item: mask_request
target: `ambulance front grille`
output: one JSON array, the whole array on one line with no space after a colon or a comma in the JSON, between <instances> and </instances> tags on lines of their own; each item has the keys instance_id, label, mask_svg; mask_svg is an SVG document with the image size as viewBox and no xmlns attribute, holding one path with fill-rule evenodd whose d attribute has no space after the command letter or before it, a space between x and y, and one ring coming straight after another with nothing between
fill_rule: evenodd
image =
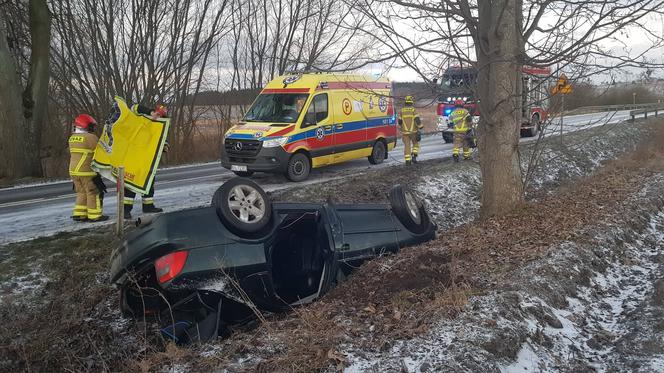
<instances>
[{"instance_id":1,"label":"ambulance front grille","mask_svg":"<svg viewBox=\"0 0 664 373\"><path fill-rule=\"evenodd\" d=\"M227 154L232 157L252 157L256 156L259 152L262 146L262 142L257 140L231 139L225 139L225 149Z\"/></svg>"}]
</instances>

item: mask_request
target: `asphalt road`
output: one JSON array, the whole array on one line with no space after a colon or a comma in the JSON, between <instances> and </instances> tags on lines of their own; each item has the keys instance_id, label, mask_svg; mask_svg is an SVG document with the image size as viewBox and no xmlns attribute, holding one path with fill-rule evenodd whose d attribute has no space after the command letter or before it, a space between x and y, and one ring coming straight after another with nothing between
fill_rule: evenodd
<instances>
[{"instance_id":1,"label":"asphalt road","mask_svg":"<svg viewBox=\"0 0 664 373\"><path fill-rule=\"evenodd\" d=\"M58 203L73 204L74 198L71 182L67 180L57 182L20 186L9 188L0 189L0 223L4 214L41 208ZM216 182L220 184L233 176L231 172L221 167L219 163L215 162L159 170L156 179L156 194L157 200L171 188L184 188L198 184ZM400 140L396 149L389 153L389 158L381 165L369 167L367 159L358 159L341 164L324 167L312 171L309 181L338 177L347 174L363 172L370 168L383 167L403 162L402 149L402 144ZM598 113L570 116L563 118L565 132L573 131L591 126L619 122L629 118L629 111ZM445 144L439 134L424 137L421 143L421 153L419 158L423 160L451 156L451 144ZM253 178L262 185L274 186L279 185L285 186L289 183L283 176L257 173ZM114 186L109 185L107 199L112 201L115 194ZM548 131L554 135L560 131L560 126L553 123ZM528 138L522 138L522 142L532 140ZM0 224L0 233L2 229Z\"/></svg>"}]
</instances>

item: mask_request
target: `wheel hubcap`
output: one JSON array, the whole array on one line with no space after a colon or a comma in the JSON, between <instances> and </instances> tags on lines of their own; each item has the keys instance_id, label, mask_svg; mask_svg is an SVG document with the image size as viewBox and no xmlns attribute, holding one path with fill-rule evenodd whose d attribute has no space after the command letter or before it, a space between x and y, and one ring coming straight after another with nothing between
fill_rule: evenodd
<instances>
[{"instance_id":1,"label":"wheel hubcap","mask_svg":"<svg viewBox=\"0 0 664 373\"><path fill-rule=\"evenodd\" d=\"M293 172L298 175L299 175L303 174L304 170L304 166L303 162L299 161L298 161L293 164Z\"/></svg>"},{"instance_id":2,"label":"wheel hubcap","mask_svg":"<svg viewBox=\"0 0 664 373\"><path fill-rule=\"evenodd\" d=\"M421 219L419 207L415 199L410 192L406 192L405 195L406 204L408 209L408 211L411 216L417 225L421 223Z\"/></svg>"},{"instance_id":3,"label":"wheel hubcap","mask_svg":"<svg viewBox=\"0 0 664 373\"><path fill-rule=\"evenodd\" d=\"M232 189L227 202L231 211L236 218L245 223L255 223L261 220L265 214L266 209L264 200L260 193L253 187L246 185L238 185Z\"/></svg>"}]
</instances>

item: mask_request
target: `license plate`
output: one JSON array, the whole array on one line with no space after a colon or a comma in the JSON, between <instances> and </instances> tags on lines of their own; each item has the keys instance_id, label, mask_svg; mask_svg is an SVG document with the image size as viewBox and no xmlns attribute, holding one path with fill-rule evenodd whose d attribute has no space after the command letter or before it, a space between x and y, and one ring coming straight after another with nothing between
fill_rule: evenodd
<instances>
[{"instance_id":1,"label":"license plate","mask_svg":"<svg viewBox=\"0 0 664 373\"><path fill-rule=\"evenodd\" d=\"M245 165L231 165L231 171L247 171L247 166Z\"/></svg>"}]
</instances>

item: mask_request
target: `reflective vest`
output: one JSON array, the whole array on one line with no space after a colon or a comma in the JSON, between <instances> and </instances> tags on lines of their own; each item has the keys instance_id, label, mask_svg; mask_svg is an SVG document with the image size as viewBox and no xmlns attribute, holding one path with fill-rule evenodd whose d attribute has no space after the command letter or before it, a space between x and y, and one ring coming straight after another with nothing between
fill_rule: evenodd
<instances>
[{"instance_id":1,"label":"reflective vest","mask_svg":"<svg viewBox=\"0 0 664 373\"><path fill-rule=\"evenodd\" d=\"M416 134L419 127L419 116L416 112L414 107L410 106L405 106L402 110L399 117L399 120L401 124L401 130L402 134Z\"/></svg>"},{"instance_id":2,"label":"reflective vest","mask_svg":"<svg viewBox=\"0 0 664 373\"><path fill-rule=\"evenodd\" d=\"M72 176L94 176L97 174L91 168L91 164L95 147L97 146L98 138L94 133L75 133L70 136L69 141L70 156L69 173Z\"/></svg>"},{"instance_id":3,"label":"reflective vest","mask_svg":"<svg viewBox=\"0 0 664 373\"><path fill-rule=\"evenodd\" d=\"M469 111L464 108L457 108L448 116L451 122L455 132L467 132L470 128L466 119L470 117Z\"/></svg>"}]
</instances>

